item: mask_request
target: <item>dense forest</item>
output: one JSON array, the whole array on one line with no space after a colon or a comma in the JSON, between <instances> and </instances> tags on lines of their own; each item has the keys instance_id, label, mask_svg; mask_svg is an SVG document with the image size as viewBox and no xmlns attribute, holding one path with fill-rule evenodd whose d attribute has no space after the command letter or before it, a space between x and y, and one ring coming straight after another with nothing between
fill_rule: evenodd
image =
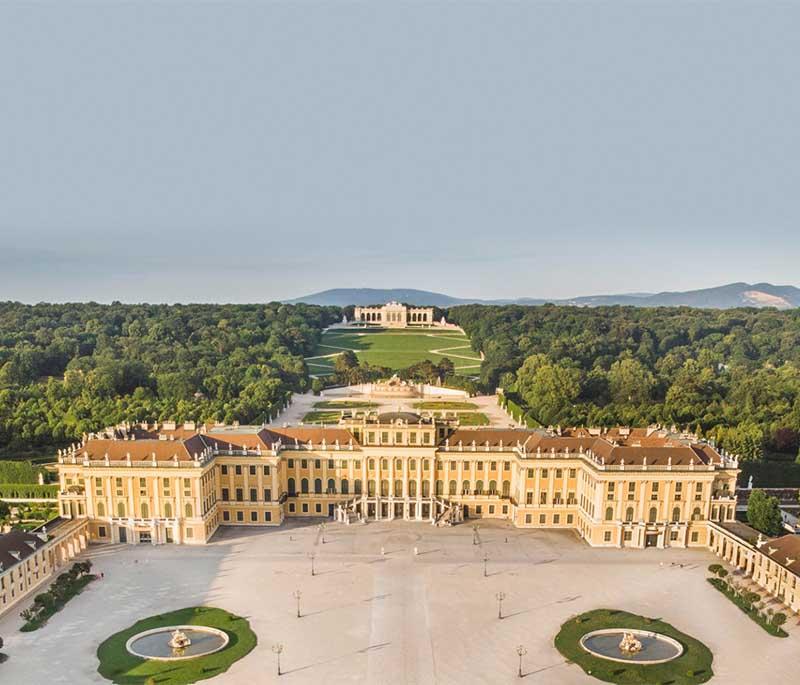
<instances>
[{"instance_id":1,"label":"dense forest","mask_svg":"<svg viewBox=\"0 0 800 685\"><path fill-rule=\"evenodd\" d=\"M500 387L527 410L529 418L541 424L589 424L596 425L665 423L691 427L746 459L759 459L765 450L797 456L800 425L800 310L782 311L767 309L702 310L685 308L644 309L625 307L583 308L547 306L537 307L468 305L449 309L447 318L464 327L475 349L486 353L480 380L486 389Z\"/></svg>"},{"instance_id":2,"label":"dense forest","mask_svg":"<svg viewBox=\"0 0 800 685\"><path fill-rule=\"evenodd\" d=\"M304 358L312 353L323 327L341 318L340 309L300 305L158 305L42 304L33 306L0 302L0 453L8 454L72 441L85 432L126 419L154 420L159 419L259 422L285 402L290 391L304 391L310 386Z\"/></svg>"},{"instance_id":3,"label":"dense forest","mask_svg":"<svg viewBox=\"0 0 800 685\"><path fill-rule=\"evenodd\" d=\"M525 410L532 424L640 425L655 422L688 426L747 459L759 459L764 452L797 456L800 439L800 311L740 309L733 310L496 306L467 305L448 309L446 316L466 329L475 350L485 352L479 385L485 392L500 387ZM260 422L285 402L288 393L312 387L303 358L312 354L323 327L341 319L341 308L303 305L129 305L0 303L0 455L67 443L88 431L126 419L161 419ZM350 354L337 360L336 380L354 383L389 371L364 367ZM450 361L422 362L401 372L402 377L431 381L444 376L454 383Z\"/></svg>"}]
</instances>

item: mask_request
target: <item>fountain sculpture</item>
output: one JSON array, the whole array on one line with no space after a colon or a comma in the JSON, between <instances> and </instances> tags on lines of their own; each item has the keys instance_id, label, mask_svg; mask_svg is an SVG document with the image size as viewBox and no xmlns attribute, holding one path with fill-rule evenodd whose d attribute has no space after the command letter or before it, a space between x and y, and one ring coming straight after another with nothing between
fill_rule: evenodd
<instances>
[{"instance_id":1,"label":"fountain sculpture","mask_svg":"<svg viewBox=\"0 0 800 685\"><path fill-rule=\"evenodd\" d=\"M187 635L177 628L171 635L171 639L168 643L173 652L179 652L189 646L191 642Z\"/></svg>"},{"instance_id":2,"label":"fountain sculpture","mask_svg":"<svg viewBox=\"0 0 800 685\"><path fill-rule=\"evenodd\" d=\"M635 637L633 633L624 632L623 637L619 645L619 650L625 654L636 654L642 650L642 643Z\"/></svg>"}]
</instances>

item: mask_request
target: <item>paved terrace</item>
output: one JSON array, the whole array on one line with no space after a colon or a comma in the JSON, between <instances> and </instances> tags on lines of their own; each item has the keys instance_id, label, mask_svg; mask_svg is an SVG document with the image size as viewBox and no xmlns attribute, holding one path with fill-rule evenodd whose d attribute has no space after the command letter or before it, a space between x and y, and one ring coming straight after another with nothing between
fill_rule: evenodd
<instances>
[{"instance_id":1,"label":"paved terrace","mask_svg":"<svg viewBox=\"0 0 800 685\"><path fill-rule=\"evenodd\" d=\"M663 618L705 642L715 654L715 682L736 685L796 682L796 660L800 630L793 619L787 627L792 635L784 640L771 637L704 581L706 565L719 560L709 552L686 550L600 550L587 547L568 532L518 530L499 522L481 524L476 546L470 525L442 529L398 521L361 526L328 524L324 545L314 523L259 530L224 529L208 547L140 546L92 547L90 557L106 579L95 582L37 633L18 633L20 620L12 615L0 621L9 659L2 667L3 682L25 685L105 682L96 673L95 647L109 635L146 616L205 602L249 617L260 642L254 652L212 682L221 684L262 683L516 683L516 644L527 646L525 683L596 684L576 666L565 664L551 642L561 623L574 614L597 607L612 607ZM275 677L272 644L283 642L285 676ZM505 591L504 620L498 620L495 592ZM303 618L296 619L293 590L301 589ZM308 554L314 551L317 575L311 578ZM488 577L483 577L483 554L489 554Z\"/></svg>"}]
</instances>

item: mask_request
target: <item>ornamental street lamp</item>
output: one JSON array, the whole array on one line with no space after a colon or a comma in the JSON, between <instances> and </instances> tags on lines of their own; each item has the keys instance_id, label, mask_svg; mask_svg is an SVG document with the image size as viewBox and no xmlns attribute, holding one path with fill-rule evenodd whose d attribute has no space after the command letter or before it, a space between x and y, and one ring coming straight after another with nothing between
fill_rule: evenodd
<instances>
[{"instance_id":1,"label":"ornamental street lamp","mask_svg":"<svg viewBox=\"0 0 800 685\"><path fill-rule=\"evenodd\" d=\"M518 677L522 679L523 675L522 664L523 656L527 654L527 649L522 645L518 645L515 652L519 655L519 660Z\"/></svg>"},{"instance_id":2,"label":"ornamental street lamp","mask_svg":"<svg viewBox=\"0 0 800 685\"><path fill-rule=\"evenodd\" d=\"M308 555L311 562L311 577L315 576L315 569L314 562L316 554L313 552Z\"/></svg>"},{"instance_id":3,"label":"ornamental street lamp","mask_svg":"<svg viewBox=\"0 0 800 685\"><path fill-rule=\"evenodd\" d=\"M487 566L489 558L488 553L484 553L483 559L484 565L484 577L488 577Z\"/></svg>"},{"instance_id":4,"label":"ornamental street lamp","mask_svg":"<svg viewBox=\"0 0 800 685\"><path fill-rule=\"evenodd\" d=\"M473 545L477 545L478 543L478 526L479 525L475 524L472 526L473 534Z\"/></svg>"},{"instance_id":5,"label":"ornamental street lamp","mask_svg":"<svg viewBox=\"0 0 800 685\"><path fill-rule=\"evenodd\" d=\"M283 650L283 646L281 643L277 643L272 646L272 653L276 654L277 660L277 675L280 676L283 674L281 672L280 657Z\"/></svg>"},{"instance_id":6,"label":"ornamental street lamp","mask_svg":"<svg viewBox=\"0 0 800 685\"><path fill-rule=\"evenodd\" d=\"M319 525L319 529L321 537L321 544L325 545L325 537L326 523L324 522Z\"/></svg>"},{"instance_id":7,"label":"ornamental street lamp","mask_svg":"<svg viewBox=\"0 0 800 685\"><path fill-rule=\"evenodd\" d=\"M301 618L301 614L300 603L302 594L300 590L299 589L294 591L293 596L296 600L297 606L297 618Z\"/></svg>"},{"instance_id":8,"label":"ornamental street lamp","mask_svg":"<svg viewBox=\"0 0 800 685\"><path fill-rule=\"evenodd\" d=\"M501 592L497 592L495 596L498 602L498 619L503 619L502 612L502 603L506 596L505 592L499 591Z\"/></svg>"}]
</instances>

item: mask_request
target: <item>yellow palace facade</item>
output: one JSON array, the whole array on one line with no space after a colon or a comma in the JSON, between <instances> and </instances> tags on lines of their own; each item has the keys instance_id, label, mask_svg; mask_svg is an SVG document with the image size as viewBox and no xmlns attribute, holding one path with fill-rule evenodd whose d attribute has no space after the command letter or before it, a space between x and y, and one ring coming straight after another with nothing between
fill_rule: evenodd
<instances>
[{"instance_id":1,"label":"yellow palace facade","mask_svg":"<svg viewBox=\"0 0 800 685\"><path fill-rule=\"evenodd\" d=\"M408 412L372 413L344 416L336 427L257 427L163 423L122 424L91 435L58 455L61 516L87 519L92 542L204 544L220 526L278 526L292 517L327 517L348 525L371 520L400 519L443 525L488 518L508 519L520 528L562 528L575 530L591 546L622 547L708 547L710 522L734 521L737 462L708 444L659 427L639 428L549 430L461 428L456 420Z\"/></svg>"}]
</instances>

